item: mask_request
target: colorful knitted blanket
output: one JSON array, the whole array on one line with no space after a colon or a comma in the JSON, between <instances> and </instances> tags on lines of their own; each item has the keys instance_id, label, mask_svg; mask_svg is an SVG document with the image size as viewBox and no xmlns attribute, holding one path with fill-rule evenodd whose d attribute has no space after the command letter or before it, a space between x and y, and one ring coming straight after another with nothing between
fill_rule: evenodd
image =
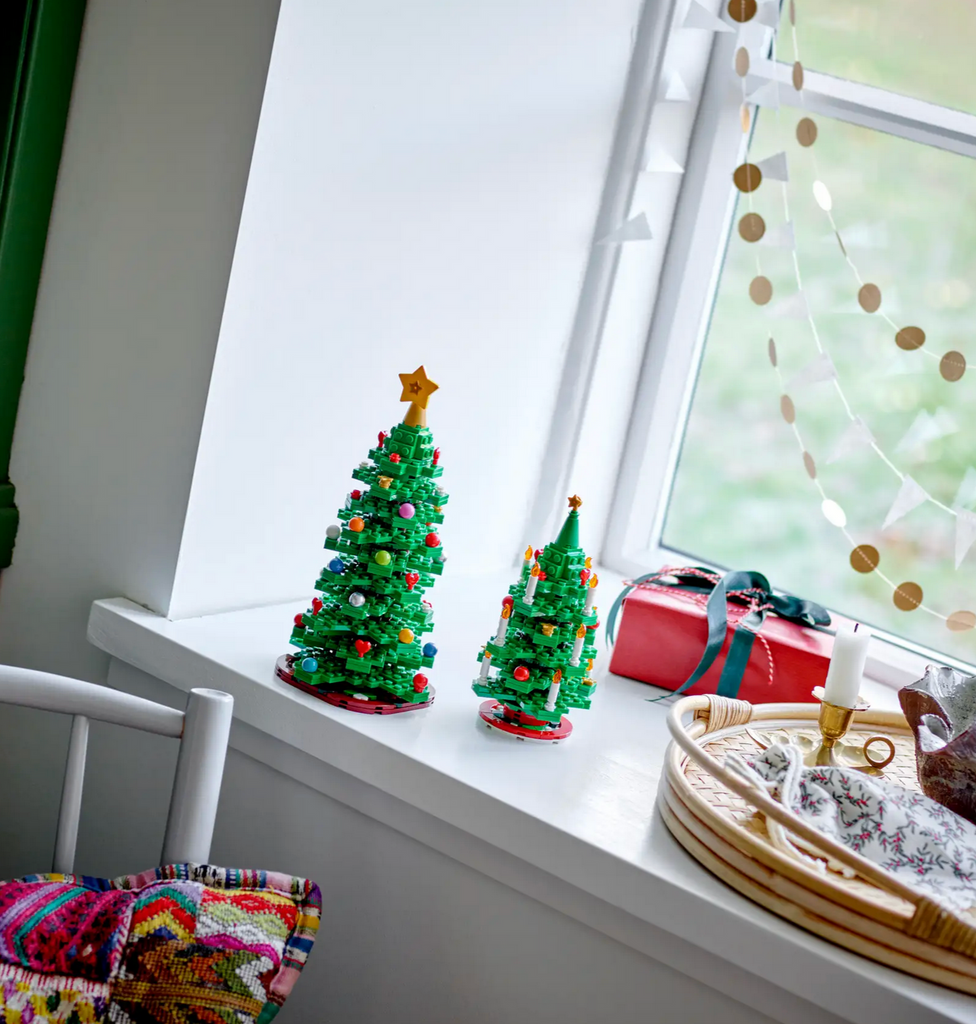
<instances>
[{"instance_id":1,"label":"colorful knitted blanket","mask_svg":"<svg viewBox=\"0 0 976 1024\"><path fill-rule=\"evenodd\" d=\"M281 874L191 865L173 865L113 880L71 875L34 875L0 885L0 1024L93 1024L104 1021L130 1024L268 1024L290 992L310 952L320 920L321 896L315 883Z\"/></svg>"}]
</instances>

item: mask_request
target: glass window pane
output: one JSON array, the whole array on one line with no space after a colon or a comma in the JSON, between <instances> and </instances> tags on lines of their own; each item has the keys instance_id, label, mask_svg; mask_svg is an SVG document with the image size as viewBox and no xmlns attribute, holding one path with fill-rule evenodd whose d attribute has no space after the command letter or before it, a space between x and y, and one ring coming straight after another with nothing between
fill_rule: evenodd
<instances>
[{"instance_id":1,"label":"glass window pane","mask_svg":"<svg viewBox=\"0 0 976 1024\"><path fill-rule=\"evenodd\" d=\"M959 0L855 0L796 0L797 22L796 26L799 57L806 68L969 112L976 112L976 80L971 71L973 40L976 36L976 4ZM795 58L788 15L789 0L783 6L779 37L778 58L792 62Z\"/></svg>"},{"instance_id":2,"label":"glass window pane","mask_svg":"<svg viewBox=\"0 0 976 1024\"><path fill-rule=\"evenodd\" d=\"M817 150L819 172L833 197L833 216L864 281L880 286L882 310L871 314L858 307L858 284L813 193L813 154L797 145L794 134L797 111L760 111L751 152L753 161L786 150L789 162L788 193L805 293L822 343L832 359L852 412L862 418L891 462L948 507L958 498L972 510L976 505L976 348L971 341L976 310L976 195L971 184L976 167L969 159L821 117ZM774 317L778 303L798 293L792 251L764 245L784 222L782 185L767 178L752 195L752 209L764 218L767 235L752 245L732 231L663 534L664 544L718 565L764 571L775 585L968 661L976 661L976 631L950 633L944 621L922 610L900 611L879 574L854 572L849 560L853 544L822 515L819 489L807 473L797 439L780 412L780 384L766 352L769 336L774 337L784 382L819 356L809 320ZM871 447L828 461L850 422L838 389L829 381L789 387L802 439L826 494L844 508L852 541L877 547L881 570L896 584L913 581L922 587L925 605L944 615L975 608L976 545L957 572L954 565L955 517L928 501L883 530L882 525L900 487L899 477ZM773 300L763 308L749 300L749 284L757 272L757 258L773 286ZM940 374L940 358L951 349L965 354L971 369L952 383ZM895 342L896 327L923 327L927 339L920 350L901 350ZM747 197L740 195L735 223L749 210Z\"/></svg>"}]
</instances>

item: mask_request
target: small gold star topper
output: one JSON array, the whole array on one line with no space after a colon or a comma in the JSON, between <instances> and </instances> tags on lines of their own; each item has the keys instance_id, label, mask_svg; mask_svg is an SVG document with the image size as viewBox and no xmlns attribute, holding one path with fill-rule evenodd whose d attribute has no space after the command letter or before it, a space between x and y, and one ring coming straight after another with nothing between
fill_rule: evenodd
<instances>
[{"instance_id":1,"label":"small gold star topper","mask_svg":"<svg viewBox=\"0 0 976 1024\"><path fill-rule=\"evenodd\" d=\"M582 499L577 495L574 495L568 498L568 504L572 510L577 511L581 507L582 503Z\"/></svg>"},{"instance_id":2,"label":"small gold star topper","mask_svg":"<svg viewBox=\"0 0 976 1024\"><path fill-rule=\"evenodd\" d=\"M426 426L426 409L429 398L440 387L426 376L425 368L421 365L412 373L400 373L399 377L403 388L400 400L411 403L403 421L405 425L416 426Z\"/></svg>"}]
</instances>

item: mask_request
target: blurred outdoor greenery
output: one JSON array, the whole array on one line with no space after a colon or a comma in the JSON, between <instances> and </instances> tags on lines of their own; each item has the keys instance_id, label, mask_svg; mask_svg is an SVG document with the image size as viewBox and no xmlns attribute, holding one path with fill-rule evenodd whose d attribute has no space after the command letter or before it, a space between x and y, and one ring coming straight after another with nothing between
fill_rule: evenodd
<instances>
[{"instance_id":1,"label":"blurred outdoor greenery","mask_svg":"<svg viewBox=\"0 0 976 1024\"><path fill-rule=\"evenodd\" d=\"M794 139L802 109L760 110L749 155L753 163L785 149L789 163L788 197L804 290L821 336L854 412L864 420L891 461L946 505L976 506L976 464L976 346L971 337L976 316L976 164L963 157L819 116L816 145L804 150ZM976 661L976 630L957 634L923 609L903 613L893 605L891 589L875 574L859 574L849 566L850 544L820 511L820 495L804 468L796 438L779 413L780 387L767 355L768 337L774 336L785 381L818 355L808 321L770 317L776 304L797 291L791 251L746 242L732 232L664 530L664 544L716 565L764 571L776 587L819 601L841 612L972 663ZM798 42L804 66L965 110L976 111L976 80L971 67L976 25L976 4L959 0L820 0L815 4L797 0ZM928 502L882 532L881 524L900 487L899 478L872 449L862 449L828 465L828 459L849 421L832 382L793 388L798 425L826 493L845 509L851 536L879 548L881 570L896 584L913 580L923 588L925 605L946 616L960 609L976 611L976 544L957 571L953 564L955 518ZM921 351L900 351L886 321L857 307L858 285L811 190L818 176L829 188L838 229L863 279L881 287L882 309L899 326L918 325L928 337ZM783 186L767 179L752 197L770 232L784 221ZM949 433L908 449L900 443L921 410L938 415ZM939 374L939 358L952 348L964 354L970 367L960 381L950 384ZM747 296L758 258L775 291L771 303L759 308ZM783 18L778 59L794 60L788 22ZM735 222L750 208L740 196Z\"/></svg>"}]
</instances>

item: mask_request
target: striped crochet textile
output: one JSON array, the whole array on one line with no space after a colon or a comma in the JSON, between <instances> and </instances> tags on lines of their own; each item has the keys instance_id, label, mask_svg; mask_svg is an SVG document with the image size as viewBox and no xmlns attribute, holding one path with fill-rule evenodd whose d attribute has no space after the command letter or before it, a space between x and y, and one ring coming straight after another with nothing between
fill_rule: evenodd
<instances>
[{"instance_id":1,"label":"striped crochet textile","mask_svg":"<svg viewBox=\"0 0 976 1024\"><path fill-rule=\"evenodd\" d=\"M0 885L0 1024L98 1024L268 1024L290 993L309 954L320 922L321 896L315 883L283 874L182 864L110 880L70 875L34 875Z\"/></svg>"}]
</instances>

